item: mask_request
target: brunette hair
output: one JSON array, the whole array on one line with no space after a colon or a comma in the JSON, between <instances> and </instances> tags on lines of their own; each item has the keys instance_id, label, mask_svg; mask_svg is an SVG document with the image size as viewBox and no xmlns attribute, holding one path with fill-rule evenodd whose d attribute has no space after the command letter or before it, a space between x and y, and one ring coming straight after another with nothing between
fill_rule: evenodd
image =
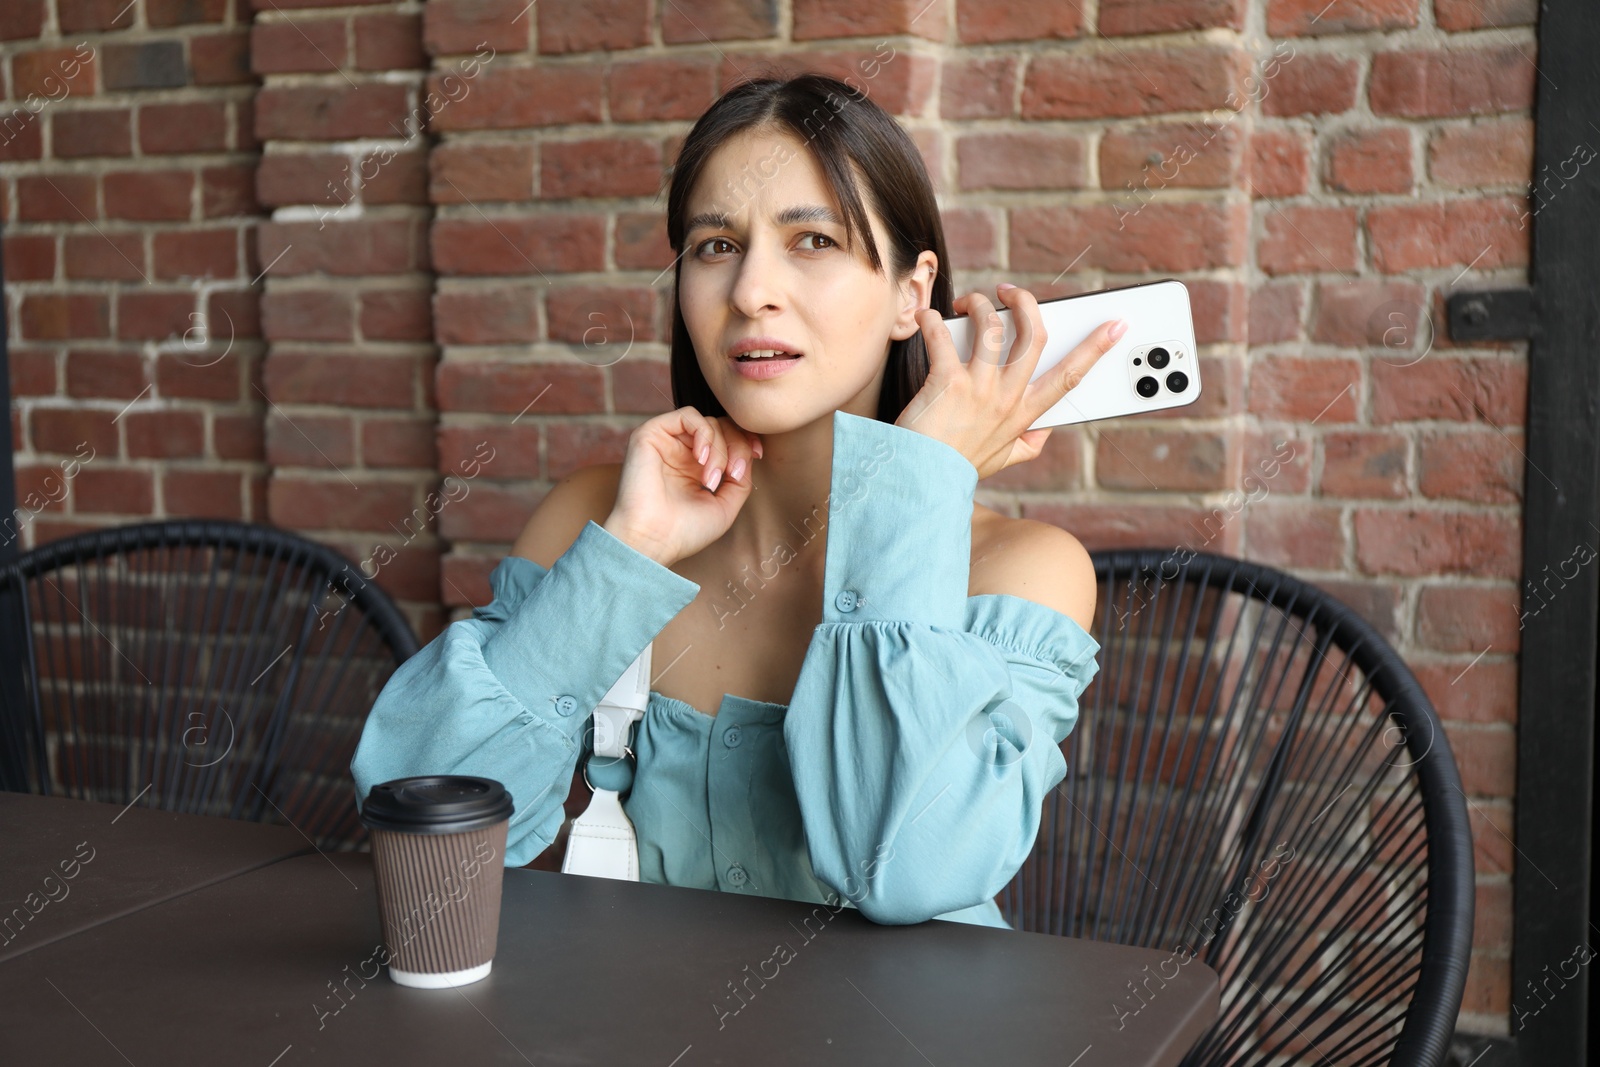
<instances>
[{"instance_id":1,"label":"brunette hair","mask_svg":"<svg viewBox=\"0 0 1600 1067\"><path fill-rule=\"evenodd\" d=\"M858 167L866 182L866 201L883 222L889 238L888 275L897 282L909 274L921 250L932 250L939 260L931 291L931 307L947 317L953 314L953 294L940 214L920 152L901 124L859 90L827 75L809 73L783 78L763 75L732 86L700 117L688 135L671 170L666 222L669 240L675 255L670 352L670 373L674 407L691 405L707 417L727 414L700 371L679 301L688 196L711 154L731 138L749 131L778 128L801 140L817 162L843 211L847 238L853 248L859 235L874 270L884 272L884 260L876 245L851 165ZM891 341L876 418L893 423L926 380L929 363L921 331L904 340Z\"/></svg>"}]
</instances>

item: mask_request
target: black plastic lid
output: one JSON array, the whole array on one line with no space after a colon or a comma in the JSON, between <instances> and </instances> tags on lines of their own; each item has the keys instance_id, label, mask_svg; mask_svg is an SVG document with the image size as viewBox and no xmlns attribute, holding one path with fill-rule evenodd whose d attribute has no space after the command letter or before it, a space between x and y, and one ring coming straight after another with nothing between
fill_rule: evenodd
<instances>
[{"instance_id":1,"label":"black plastic lid","mask_svg":"<svg viewBox=\"0 0 1600 1067\"><path fill-rule=\"evenodd\" d=\"M455 775L405 777L374 785L360 811L361 820L367 827L401 833L434 834L456 833L483 828L510 818L514 809L512 797L500 782L488 778Z\"/></svg>"}]
</instances>

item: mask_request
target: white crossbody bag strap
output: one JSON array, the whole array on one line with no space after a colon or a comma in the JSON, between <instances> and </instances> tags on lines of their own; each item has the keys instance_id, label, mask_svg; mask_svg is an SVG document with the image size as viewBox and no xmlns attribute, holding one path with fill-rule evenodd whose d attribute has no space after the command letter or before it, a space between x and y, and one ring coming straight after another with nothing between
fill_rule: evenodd
<instances>
[{"instance_id":1,"label":"white crossbody bag strap","mask_svg":"<svg viewBox=\"0 0 1600 1067\"><path fill-rule=\"evenodd\" d=\"M618 791L594 787L590 784L592 794L589 804L571 825L561 872L639 881L639 870L636 833L621 804ZM593 712L594 741L592 757L608 761L634 756L627 744L632 724L643 718L648 702L651 648L649 644L603 697ZM586 766L585 781L589 782Z\"/></svg>"}]
</instances>

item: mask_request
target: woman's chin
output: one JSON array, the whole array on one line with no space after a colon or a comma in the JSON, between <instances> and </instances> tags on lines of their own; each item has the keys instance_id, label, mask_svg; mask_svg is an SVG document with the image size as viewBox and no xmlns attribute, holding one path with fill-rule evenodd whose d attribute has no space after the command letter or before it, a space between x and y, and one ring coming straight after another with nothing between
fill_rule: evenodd
<instances>
[{"instance_id":1,"label":"woman's chin","mask_svg":"<svg viewBox=\"0 0 1600 1067\"><path fill-rule=\"evenodd\" d=\"M787 433L808 425L820 418L831 415L833 407L813 410L810 405L803 408L797 405L792 396L788 398L737 396L733 398L719 397L728 417L745 432L764 436Z\"/></svg>"}]
</instances>

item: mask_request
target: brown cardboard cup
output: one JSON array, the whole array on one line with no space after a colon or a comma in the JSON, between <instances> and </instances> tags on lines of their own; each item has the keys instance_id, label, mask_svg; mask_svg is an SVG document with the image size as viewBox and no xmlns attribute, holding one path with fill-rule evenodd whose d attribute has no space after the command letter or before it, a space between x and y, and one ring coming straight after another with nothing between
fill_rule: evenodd
<instances>
[{"instance_id":1,"label":"brown cardboard cup","mask_svg":"<svg viewBox=\"0 0 1600 1067\"><path fill-rule=\"evenodd\" d=\"M362 822L369 828L379 908L391 978L399 984L422 988L441 988L469 984L488 976L496 949L508 824L513 808L511 798L500 782L484 778L450 775L408 777L374 785L361 809Z\"/></svg>"}]
</instances>

